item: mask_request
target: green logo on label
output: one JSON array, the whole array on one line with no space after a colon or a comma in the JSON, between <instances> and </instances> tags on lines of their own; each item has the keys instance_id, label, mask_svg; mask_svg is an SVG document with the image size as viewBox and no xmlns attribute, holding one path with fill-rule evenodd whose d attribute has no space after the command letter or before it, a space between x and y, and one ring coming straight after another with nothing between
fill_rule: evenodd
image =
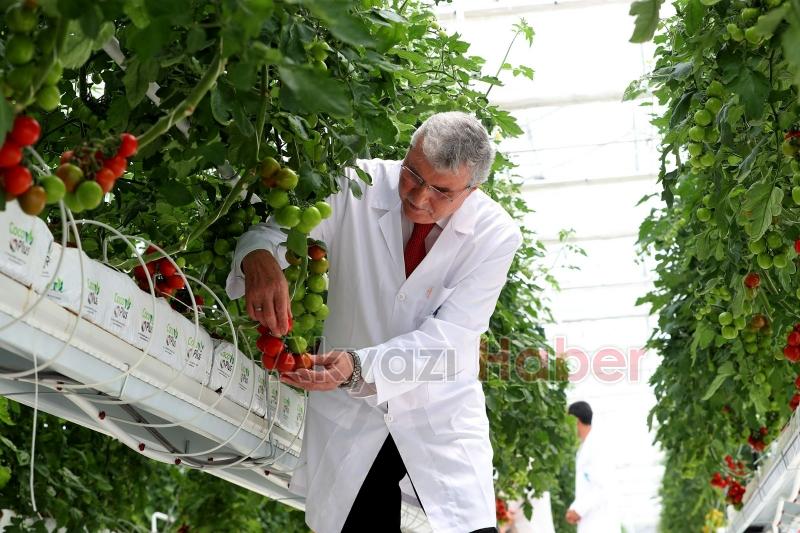
<instances>
[{"instance_id":1,"label":"green logo on label","mask_svg":"<svg viewBox=\"0 0 800 533\"><path fill-rule=\"evenodd\" d=\"M142 320L145 322L152 322L154 317L152 313L146 309L142 309Z\"/></svg>"},{"instance_id":2,"label":"green logo on label","mask_svg":"<svg viewBox=\"0 0 800 533\"><path fill-rule=\"evenodd\" d=\"M17 226L12 222L10 222L10 233L14 236L24 240L27 244L32 245L34 240L32 232L24 230L24 229Z\"/></svg>"},{"instance_id":3,"label":"green logo on label","mask_svg":"<svg viewBox=\"0 0 800 533\"><path fill-rule=\"evenodd\" d=\"M125 297L116 293L114 295L114 302L127 310L129 310L132 304L130 297Z\"/></svg>"},{"instance_id":4,"label":"green logo on label","mask_svg":"<svg viewBox=\"0 0 800 533\"><path fill-rule=\"evenodd\" d=\"M51 290L57 292L63 293L64 289L64 282L62 278L55 278L53 282L51 284Z\"/></svg>"},{"instance_id":5,"label":"green logo on label","mask_svg":"<svg viewBox=\"0 0 800 533\"><path fill-rule=\"evenodd\" d=\"M99 282L91 280L89 280L88 283L88 287L90 291L91 292L97 295L99 295L100 290L100 286Z\"/></svg>"},{"instance_id":6,"label":"green logo on label","mask_svg":"<svg viewBox=\"0 0 800 533\"><path fill-rule=\"evenodd\" d=\"M167 327L167 334L168 336L177 338L178 336L178 330L177 328L173 326L168 324Z\"/></svg>"}]
</instances>

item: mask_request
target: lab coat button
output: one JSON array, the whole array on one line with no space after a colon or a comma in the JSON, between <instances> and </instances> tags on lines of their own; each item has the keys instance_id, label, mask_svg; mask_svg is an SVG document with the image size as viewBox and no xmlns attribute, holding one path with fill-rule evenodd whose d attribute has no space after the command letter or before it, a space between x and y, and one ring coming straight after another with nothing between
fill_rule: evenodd
<instances>
[{"instance_id":1,"label":"lab coat button","mask_svg":"<svg viewBox=\"0 0 800 533\"><path fill-rule=\"evenodd\" d=\"M405 301L406 297L406 295L404 292L400 292L398 295L398 299L401 301Z\"/></svg>"},{"instance_id":2,"label":"lab coat button","mask_svg":"<svg viewBox=\"0 0 800 533\"><path fill-rule=\"evenodd\" d=\"M389 414L385 414L387 415L384 415L384 419L387 424L389 424L393 422L393 416Z\"/></svg>"}]
</instances>

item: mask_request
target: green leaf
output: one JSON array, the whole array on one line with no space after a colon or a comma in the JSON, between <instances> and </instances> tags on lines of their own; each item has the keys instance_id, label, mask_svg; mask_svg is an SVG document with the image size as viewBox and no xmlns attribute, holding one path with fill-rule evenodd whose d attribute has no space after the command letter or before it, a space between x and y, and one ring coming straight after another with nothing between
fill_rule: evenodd
<instances>
[{"instance_id":1,"label":"green leaf","mask_svg":"<svg viewBox=\"0 0 800 533\"><path fill-rule=\"evenodd\" d=\"M788 2L760 16L755 25L757 33L763 36L772 35L775 31L780 23L784 20L791 10L791 6Z\"/></svg>"},{"instance_id":2,"label":"green leaf","mask_svg":"<svg viewBox=\"0 0 800 533\"><path fill-rule=\"evenodd\" d=\"M222 94L222 91L219 85L218 85L211 89L210 103L212 114L215 120L223 126L229 126L233 120L231 110L227 100Z\"/></svg>"},{"instance_id":3,"label":"green leaf","mask_svg":"<svg viewBox=\"0 0 800 533\"><path fill-rule=\"evenodd\" d=\"M14 110L6 98L0 98L0 145L4 142L7 134L12 128L14 120Z\"/></svg>"},{"instance_id":4,"label":"green leaf","mask_svg":"<svg viewBox=\"0 0 800 533\"><path fill-rule=\"evenodd\" d=\"M763 147L769 140L769 136L764 136L753 148L746 158L742 162L739 167L739 170L737 178L740 182L744 180L749 176L753 169L759 153Z\"/></svg>"},{"instance_id":5,"label":"green leaf","mask_svg":"<svg viewBox=\"0 0 800 533\"><path fill-rule=\"evenodd\" d=\"M286 244L287 248L296 254L300 257L305 257L308 255L307 242L307 236L303 233L295 229L291 229L288 234Z\"/></svg>"},{"instance_id":6,"label":"green leaf","mask_svg":"<svg viewBox=\"0 0 800 533\"><path fill-rule=\"evenodd\" d=\"M643 43L651 40L657 28L659 20L659 12L664 0L635 0L630 7L629 15L636 17L634 24L635 28L629 42L638 43Z\"/></svg>"},{"instance_id":7,"label":"green leaf","mask_svg":"<svg viewBox=\"0 0 800 533\"><path fill-rule=\"evenodd\" d=\"M80 23L76 20L73 20L68 23L65 41L59 56L59 59L65 69L74 69L83 65L88 59L92 51L92 40L85 35L80 27Z\"/></svg>"},{"instance_id":8,"label":"green leaf","mask_svg":"<svg viewBox=\"0 0 800 533\"><path fill-rule=\"evenodd\" d=\"M307 65L290 65L286 64L278 67L279 75L284 85L280 98L293 109L301 110L307 113L327 113L333 116L342 117L350 115L352 111L350 98L345 84Z\"/></svg>"},{"instance_id":9,"label":"green leaf","mask_svg":"<svg viewBox=\"0 0 800 533\"><path fill-rule=\"evenodd\" d=\"M670 117L670 128L673 128L684 120L691 106L692 100L695 93L693 92L688 92L683 94L674 109Z\"/></svg>"},{"instance_id":10,"label":"green leaf","mask_svg":"<svg viewBox=\"0 0 800 533\"><path fill-rule=\"evenodd\" d=\"M125 86L127 98L131 108L136 107L143 99L150 84L156 80L159 70L159 65L157 61L153 59L149 59L142 61L135 57L127 64L127 69L123 78L123 82Z\"/></svg>"},{"instance_id":11,"label":"green leaf","mask_svg":"<svg viewBox=\"0 0 800 533\"><path fill-rule=\"evenodd\" d=\"M769 80L762 74L747 68L743 68L732 85L732 89L739 95L745 108L745 114L748 119L754 119L760 117L765 106L770 92L770 87Z\"/></svg>"},{"instance_id":12,"label":"green leaf","mask_svg":"<svg viewBox=\"0 0 800 533\"><path fill-rule=\"evenodd\" d=\"M11 470L9 467L0 465L0 491L6 486L8 482L11 478Z\"/></svg>"},{"instance_id":13,"label":"green leaf","mask_svg":"<svg viewBox=\"0 0 800 533\"><path fill-rule=\"evenodd\" d=\"M685 24L687 33L690 35L695 35L702 25L704 14L705 16L705 9L699 0L689 0L684 12L685 14Z\"/></svg>"},{"instance_id":14,"label":"green leaf","mask_svg":"<svg viewBox=\"0 0 800 533\"><path fill-rule=\"evenodd\" d=\"M193 202L195 199L193 193L184 185L175 181L164 183L159 189L159 191L165 200L171 205L175 207L183 206Z\"/></svg>"},{"instance_id":15,"label":"green leaf","mask_svg":"<svg viewBox=\"0 0 800 533\"><path fill-rule=\"evenodd\" d=\"M791 66L795 74L794 79L794 85L800 88L800 21L796 20L783 34L781 38L785 59ZM800 19L800 7L795 17Z\"/></svg>"},{"instance_id":16,"label":"green leaf","mask_svg":"<svg viewBox=\"0 0 800 533\"><path fill-rule=\"evenodd\" d=\"M717 375L710 385L701 399L703 401L710 399L728 377L734 374L735 372L732 362L728 361L721 365L718 369Z\"/></svg>"},{"instance_id":17,"label":"green leaf","mask_svg":"<svg viewBox=\"0 0 800 533\"><path fill-rule=\"evenodd\" d=\"M11 418L8 409L8 399L0 396L0 422L7 425L15 425L14 422Z\"/></svg>"},{"instance_id":18,"label":"green leaf","mask_svg":"<svg viewBox=\"0 0 800 533\"><path fill-rule=\"evenodd\" d=\"M746 194L743 209L751 212L749 219L751 223L751 229L750 236L752 240L760 239L772 223L772 218L779 215L781 210L781 203L784 194L781 189L768 182L763 181L753 184L748 190Z\"/></svg>"}]
</instances>

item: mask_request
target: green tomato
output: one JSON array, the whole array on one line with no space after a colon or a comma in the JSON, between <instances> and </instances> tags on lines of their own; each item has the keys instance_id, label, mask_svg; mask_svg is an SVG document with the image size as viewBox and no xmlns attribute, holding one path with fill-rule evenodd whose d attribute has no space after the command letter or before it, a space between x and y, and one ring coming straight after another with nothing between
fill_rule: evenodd
<instances>
[{"instance_id":1,"label":"green tomato","mask_svg":"<svg viewBox=\"0 0 800 533\"><path fill-rule=\"evenodd\" d=\"M291 301L291 313L293 317L299 316L305 313L306 309L301 301Z\"/></svg>"},{"instance_id":2,"label":"green tomato","mask_svg":"<svg viewBox=\"0 0 800 533\"><path fill-rule=\"evenodd\" d=\"M787 267L789 262L788 257L784 254L778 254L773 257L773 263L776 268L782 269Z\"/></svg>"},{"instance_id":3,"label":"green tomato","mask_svg":"<svg viewBox=\"0 0 800 533\"><path fill-rule=\"evenodd\" d=\"M73 212L76 213L80 213L85 209L83 205L75 192L67 192L63 199L65 206Z\"/></svg>"},{"instance_id":4,"label":"green tomato","mask_svg":"<svg viewBox=\"0 0 800 533\"><path fill-rule=\"evenodd\" d=\"M33 41L25 35L15 34L6 42L5 55L7 60L10 64L18 66L29 63L33 57L35 50Z\"/></svg>"},{"instance_id":5,"label":"green tomato","mask_svg":"<svg viewBox=\"0 0 800 533\"><path fill-rule=\"evenodd\" d=\"M690 128L688 132L689 138L693 141L698 142L702 142L705 138L705 129L699 125L695 125Z\"/></svg>"},{"instance_id":6,"label":"green tomato","mask_svg":"<svg viewBox=\"0 0 800 533\"><path fill-rule=\"evenodd\" d=\"M285 190L290 190L295 188L298 182L298 177L292 169L288 168L281 168L275 176L275 180L278 186L279 187Z\"/></svg>"},{"instance_id":7,"label":"green tomato","mask_svg":"<svg viewBox=\"0 0 800 533\"><path fill-rule=\"evenodd\" d=\"M702 208L697 209L696 214L698 220L702 222L708 222L711 218L712 215L709 209L704 207L700 207Z\"/></svg>"},{"instance_id":8,"label":"green tomato","mask_svg":"<svg viewBox=\"0 0 800 533\"><path fill-rule=\"evenodd\" d=\"M711 97L706 100L704 105L707 110L711 113L715 115L720 111L722 107L722 103L720 99L715 97Z\"/></svg>"},{"instance_id":9,"label":"green tomato","mask_svg":"<svg viewBox=\"0 0 800 533\"><path fill-rule=\"evenodd\" d=\"M767 234L767 245L771 250L775 250L779 248L783 245L783 240L780 234L774 231Z\"/></svg>"},{"instance_id":10,"label":"green tomato","mask_svg":"<svg viewBox=\"0 0 800 533\"><path fill-rule=\"evenodd\" d=\"M279 209L289 204L289 196L287 191L280 189L273 189L266 195L266 201L269 206L275 209Z\"/></svg>"},{"instance_id":11,"label":"green tomato","mask_svg":"<svg viewBox=\"0 0 800 533\"><path fill-rule=\"evenodd\" d=\"M738 329L736 330L741 330L745 328L746 324L746 320L744 316L737 316L734 320L733 324Z\"/></svg>"},{"instance_id":12,"label":"green tomato","mask_svg":"<svg viewBox=\"0 0 800 533\"><path fill-rule=\"evenodd\" d=\"M46 204L54 204L59 202L64 196L66 192L66 188L63 181L59 177L52 175L43 177L39 181L40 185L45 189L46 195Z\"/></svg>"},{"instance_id":13,"label":"green tomato","mask_svg":"<svg viewBox=\"0 0 800 533\"><path fill-rule=\"evenodd\" d=\"M729 23L726 27L727 32L730 36L730 38L736 42L740 42L744 40L744 33L739 26L734 23Z\"/></svg>"},{"instance_id":14,"label":"green tomato","mask_svg":"<svg viewBox=\"0 0 800 533\"><path fill-rule=\"evenodd\" d=\"M309 312L313 313L320 309L324 301L320 295L311 293L306 295L303 301L304 306Z\"/></svg>"},{"instance_id":15,"label":"green tomato","mask_svg":"<svg viewBox=\"0 0 800 533\"><path fill-rule=\"evenodd\" d=\"M734 326L729 325L722 328L722 337L728 340L736 339L738 332Z\"/></svg>"},{"instance_id":16,"label":"green tomato","mask_svg":"<svg viewBox=\"0 0 800 533\"><path fill-rule=\"evenodd\" d=\"M212 263L215 268L219 270L224 269L229 267L228 262L225 257L221 256L215 256Z\"/></svg>"},{"instance_id":17,"label":"green tomato","mask_svg":"<svg viewBox=\"0 0 800 533\"><path fill-rule=\"evenodd\" d=\"M301 354L305 352L308 346L307 340L301 336L293 335L287 339L286 344L290 351L297 354Z\"/></svg>"},{"instance_id":18,"label":"green tomato","mask_svg":"<svg viewBox=\"0 0 800 533\"><path fill-rule=\"evenodd\" d=\"M276 212L274 216L277 223L282 226L290 228L297 226L300 222L301 209L297 206L291 205L287 205Z\"/></svg>"},{"instance_id":19,"label":"green tomato","mask_svg":"<svg viewBox=\"0 0 800 533\"><path fill-rule=\"evenodd\" d=\"M297 281L300 277L301 271L301 267L296 265L288 266L284 271L284 275L287 281L292 282Z\"/></svg>"},{"instance_id":20,"label":"green tomato","mask_svg":"<svg viewBox=\"0 0 800 533\"><path fill-rule=\"evenodd\" d=\"M225 239L218 239L214 242L213 249L217 255L222 256L226 255L231 250L231 246L229 242Z\"/></svg>"},{"instance_id":21,"label":"green tomato","mask_svg":"<svg viewBox=\"0 0 800 533\"><path fill-rule=\"evenodd\" d=\"M43 110L49 112L54 110L60 105L61 95L57 87L53 85L43 85L36 95L36 102Z\"/></svg>"},{"instance_id":22,"label":"green tomato","mask_svg":"<svg viewBox=\"0 0 800 533\"><path fill-rule=\"evenodd\" d=\"M786 156L792 158L796 157L800 150L800 146L796 146L796 145L788 139L783 141L782 146L782 153Z\"/></svg>"},{"instance_id":23,"label":"green tomato","mask_svg":"<svg viewBox=\"0 0 800 533\"><path fill-rule=\"evenodd\" d=\"M760 11L758 8L748 7L741 10L741 16L742 20L747 21L752 20L758 17L760 13Z\"/></svg>"},{"instance_id":24,"label":"green tomato","mask_svg":"<svg viewBox=\"0 0 800 533\"><path fill-rule=\"evenodd\" d=\"M323 303L320 307L314 314L316 318L316 319L321 321L326 319L329 315L330 311L328 306L327 305Z\"/></svg>"},{"instance_id":25,"label":"green tomato","mask_svg":"<svg viewBox=\"0 0 800 533\"><path fill-rule=\"evenodd\" d=\"M322 217L320 212L315 206L311 206L302 211L301 218L301 223L305 226L316 227L321 221Z\"/></svg>"},{"instance_id":26,"label":"green tomato","mask_svg":"<svg viewBox=\"0 0 800 533\"><path fill-rule=\"evenodd\" d=\"M732 314L728 311L724 311L719 314L718 317L719 324L724 326L732 324L734 319Z\"/></svg>"},{"instance_id":27,"label":"green tomato","mask_svg":"<svg viewBox=\"0 0 800 533\"><path fill-rule=\"evenodd\" d=\"M304 314L294 319L293 328L296 332L300 327L299 331L304 332L311 331L316 324L316 319L314 315L310 314Z\"/></svg>"},{"instance_id":28,"label":"green tomato","mask_svg":"<svg viewBox=\"0 0 800 533\"><path fill-rule=\"evenodd\" d=\"M327 280L324 275L318 274L314 274L316 275L309 276L306 284L309 291L316 293L320 293L324 292L327 288Z\"/></svg>"},{"instance_id":29,"label":"green tomato","mask_svg":"<svg viewBox=\"0 0 800 533\"><path fill-rule=\"evenodd\" d=\"M735 154L730 154L727 159L728 164L732 166L734 166L740 164L743 160L743 158Z\"/></svg>"},{"instance_id":30,"label":"green tomato","mask_svg":"<svg viewBox=\"0 0 800 533\"><path fill-rule=\"evenodd\" d=\"M755 26L753 26L746 29L744 33L746 40L752 44L755 45L759 44L762 40L762 35Z\"/></svg>"},{"instance_id":31,"label":"green tomato","mask_svg":"<svg viewBox=\"0 0 800 533\"><path fill-rule=\"evenodd\" d=\"M322 219L328 219L332 214L332 208L327 202L323 201L317 201L314 205L319 212Z\"/></svg>"},{"instance_id":32,"label":"green tomato","mask_svg":"<svg viewBox=\"0 0 800 533\"><path fill-rule=\"evenodd\" d=\"M757 263L759 267L765 270L771 268L773 264L773 260L771 256L767 253L762 253L757 256Z\"/></svg>"},{"instance_id":33,"label":"green tomato","mask_svg":"<svg viewBox=\"0 0 800 533\"><path fill-rule=\"evenodd\" d=\"M744 349L746 353L750 354L754 354L758 352L759 350L758 346L756 344L752 343L748 343L744 345Z\"/></svg>"},{"instance_id":34,"label":"green tomato","mask_svg":"<svg viewBox=\"0 0 800 533\"><path fill-rule=\"evenodd\" d=\"M719 97L723 96L725 88L723 84L717 80L713 80L709 85L706 90L707 96L712 96Z\"/></svg>"},{"instance_id":35,"label":"green tomato","mask_svg":"<svg viewBox=\"0 0 800 533\"><path fill-rule=\"evenodd\" d=\"M749 250L754 254L760 254L766 251L766 243L763 238L758 240L749 242L748 245Z\"/></svg>"},{"instance_id":36,"label":"green tomato","mask_svg":"<svg viewBox=\"0 0 800 533\"><path fill-rule=\"evenodd\" d=\"M713 118L712 114L706 109L703 109L696 111L693 118L695 123L700 126L707 126L712 122Z\"/></svg>"},{"instance_id":37,"label":"green tomato","mask_svg":"<svg viewBox=\"0 0 800 533\"><path fill-rule=\"evenodd\" d=\"M700 159L700 163L705 167L712 167L715 161L715 157L714 154L710 152L707 152L701 156Z\"/></svg>"},{"instance_id":38,"label":"green tomato","mask_svg":"<svg viewBox=\"0 0 800 533\"><path fill-rule=\"evenodd\" d=\"M46 75L43 82L46 85L56 85L61 80L63 73L63 67L60 62L61 61L56 61L52 66Z\"/></svg>"},{"instance_id":39,"label":"green tomato","mask_svg":"<svg viewBox=\"0 0 800 533\"><path fill-rule=\"evenodd\" d=\"M306 290L304 285L301 284L296 286L294 294L292 296L292 301L295 302L301 302L306 294Z\"/></svg>"},{"instance_id":40,"label":"green tomato","mask_svg":"<svg viewBox=\"0 0 800 533\"><path fill-rule=\"evenodd\" d=\"M766 380L766 376L763 373L759 372L754 375L753 378L754 383L758 385L764 384Z\"/></svg>"},{"instance_id":41,"label":"green tomato","mask_svg":"<svg viewBox=\"0 0 800 533\"><path fill-rule=\"evenodd\" d=\"M87 180L80 183L75 191L77 197L82 205L86 209L93 209L99 206L102 201L104 194L101 186L95 181L91 180Z\"/></svg>"},{"instance_id":42,"label":"green tomato","mask_svg":"<svg viewBox=\"0 0 800 533\"><path fill-rule=\"evenodd\" d=\"M687 149L689 154L694 157L700 156L703 152L703 145L699 143L695 143L693 142L688 145Z\"/></svg>"},{"instance_id":43,"label":"green tomato","mask_svg":"<svg viewBox=\"0 0 800 533\"><path fill-rule=\"evenodd\" d=\"M10 31L19 34L27 34L33 31L36 26L38 19L35 9L31 8L27 4L19 3L10 7L6 12L6 23Z\"/></svg>"}]
</instances>

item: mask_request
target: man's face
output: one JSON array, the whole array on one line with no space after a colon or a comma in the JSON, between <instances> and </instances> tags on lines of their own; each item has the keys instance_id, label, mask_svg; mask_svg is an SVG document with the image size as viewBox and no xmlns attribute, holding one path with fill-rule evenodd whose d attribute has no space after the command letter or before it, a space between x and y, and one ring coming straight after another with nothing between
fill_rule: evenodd
<instances>
[{"instance_id":1,"label":"man's face","mask_svg":"<svg viewBox=\"0 0 800 533\"><path fill-rule=\"evenodd\" d=\"M406 217L413 222L422 224L433 223L455 212L476 187L466 189L472 177L468 167L464 166L456 173L445 171L437 171L426 159L422 150L422 141L420 140L415 147L411 148L405 157L404 164L408 169L401 169L399 188L399 193L403 206L403 211ZM448 197L453 198L452 202L446 197L418 183L418 179L414 174L425 181L429 185L445 193Z\"/></svg>"}]
</instances>

